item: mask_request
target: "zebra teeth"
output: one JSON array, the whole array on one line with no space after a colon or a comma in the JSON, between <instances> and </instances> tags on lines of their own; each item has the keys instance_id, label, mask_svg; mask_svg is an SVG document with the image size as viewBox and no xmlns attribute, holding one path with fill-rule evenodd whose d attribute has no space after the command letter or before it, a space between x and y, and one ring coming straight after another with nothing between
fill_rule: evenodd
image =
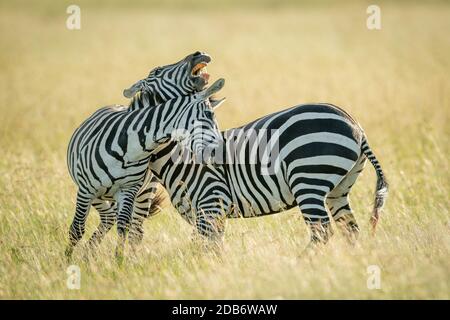
<instances>
[{"instance_id":1,"label":"zebra teeth","mask_svg":"<svg viewBox=\"0 0 450 320\"><path fill-rule=\"evenodd\" d=\"M191 73L193 76L197 76L201 74L206 73L206 66L207 64L203 62L201 62L194 66L191 72Z\"/></svg>"}]
</instances>

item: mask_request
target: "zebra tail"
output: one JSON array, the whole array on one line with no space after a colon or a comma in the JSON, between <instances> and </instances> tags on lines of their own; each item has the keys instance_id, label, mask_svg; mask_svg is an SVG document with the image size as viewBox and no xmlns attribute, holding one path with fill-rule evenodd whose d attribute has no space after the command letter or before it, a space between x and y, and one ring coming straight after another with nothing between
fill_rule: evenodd
<instances>
[{"instance_id":1,"label":"zebra tail","mask_svg":"<svg viewBox=\"0 0 450 320\"><path fill-rule=\"evenodd\" d=\"M389 185L380 165L373 152L370 148L367 141L365 136L362 141L361 149L364 154L367 158L372 164L375 169L377 177L375 196L374 206L372 214L371 221L373 232L375 232L376 226L379 219L380 214L383 207L387 198L388 194Z\"/></svg>"}]
</instances>

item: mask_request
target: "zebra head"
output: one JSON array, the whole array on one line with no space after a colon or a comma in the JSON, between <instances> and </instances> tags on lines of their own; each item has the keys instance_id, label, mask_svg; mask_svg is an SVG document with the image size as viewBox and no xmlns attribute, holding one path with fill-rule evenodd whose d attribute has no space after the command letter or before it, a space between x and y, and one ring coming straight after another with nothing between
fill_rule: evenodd
<instances>
[{"instance_id":1,"label":"zebra head","mask_svg":"<svg viewBox=\"0 0 450 320\"><path fill-rule=\"evenodd\" d=\"M210 56L205 53L197 51L176 63L160 67L153 69L145 79L140 80L127 89L123 91L124 96L131 99L136 93L140 92L150 94L153 99L154 105L162 103L179 96L188 95L202 90L207 84L209 79L209 75L206 70L206 66L211 60Z\"/></svg>"},{"instance_id":2,"label":"zebra head","mask_svg":"<svg viewBox=\"0 0 450 320\"><path fill-rule=\"evenodd\" d=\"M211 97L224 87L225 79L219 79L212 84L209 88L191 95L178 97L157 107L157 109L163 108L168 120L165 125L160 127L153 137L155 143L155 147L153 152L155 155L167 146L170 148L170 142L175 142L177 146L182 147L176 152L183 151L183 161L211 162L215 150L221 143L221 135L216 118L213 110L225 100L225 98L218 100ZM180 161L179 154L173 160Z\"/></svg>"}]
</instances>

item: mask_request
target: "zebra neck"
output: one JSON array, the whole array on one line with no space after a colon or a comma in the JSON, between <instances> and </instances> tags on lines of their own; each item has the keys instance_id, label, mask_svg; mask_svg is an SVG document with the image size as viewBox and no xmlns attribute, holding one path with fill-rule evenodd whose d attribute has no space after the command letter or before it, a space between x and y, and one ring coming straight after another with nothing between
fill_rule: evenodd
<instances>
[{"instance_id":1,"label":"zebra neck","mask_svg":"<svg viewBox=\"0 0 450 320\"><path fill-rule=\"evenodd\" d=\"M170 170L175 165L171 156L173 151L177 144L176 142L171 142L167 146L157 153L152 155L149 165L150 168L157 178L165 185L165 181Z\"/></svg>"},{"instance_id":2,"label":"zebra neck","mask_svg":"<svg viewBox=\"0 0 450 320\"><path fill-rule=\"evenodd\" d=\"M139 142L144 152L151 152L160 147L164 139L172 130L172 119L165 119L162 115L165 105L163 104L155 107L149 106L139 109L133 113L132 117L134 120L132 126L132 131L136 133L139 139Z\"/></svg>"},{"instance_id":3,"label":"zebra neck","mask_svg":"<svg viewBox=\"0 0 450 320\"><path fill-rule=\"evenodd\" d=\"M140 92L136 94L136 95L132 100L129 105L129 110L130 112L148 107L155 107L160 104L162 99L157 94L148 92Z\"/></svg>"}]
</instances>

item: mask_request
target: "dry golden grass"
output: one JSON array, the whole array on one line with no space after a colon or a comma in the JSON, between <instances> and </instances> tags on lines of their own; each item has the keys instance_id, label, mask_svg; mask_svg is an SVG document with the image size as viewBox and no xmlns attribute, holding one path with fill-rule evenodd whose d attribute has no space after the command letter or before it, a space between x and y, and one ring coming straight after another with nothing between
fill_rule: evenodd
<instances>
[{"instance_id":1,"label":"dry golden grass","mask_svg":"<svg viewBox=\"0 0 450 320\"><path fill-rule=\"evenodd\" d=\"M367 3L346 3L339 7L322 2L316 6L309 2L297 5L293 2L281 7L267 0L261 8L235 1L233 6L210 4L178 7L176 3L166 8L158 2L118 5L93 5L81 0L82 28L79 32L65 29L65 5L52 2L32 1L28 3L2 3L0 14L0 124L0 298L376 298L450 298L449 141L450 5L441 2L428 4L400 2L396 6L382 1L382 31L368 31L365 25ZM368 222L375 182L374 170L368 166L353 190L351 200L362 229L361 239L355 248L348 247L338 234L322 252L312 259L298 257L308 241L307 230L297 210L264 218L228 221L225 251L221 259L202 253L190 240L191 229L170 206L146 223L146 235L138 257L130 256L124 266L117 266L112 253L117 233L111 232L99 251L97 260L83 262L81 246L77 248L74 261L82 270L81 290L69 290L66 286L66 263L63 255L68 229L74 210L75 188L67 172L65 160L66 145L75 127L97 108L108 104L128 102L120 95L123 89L142 77L154 66L173 62L194 50L206 50L216 61L208 68L214 79L222 75L228 80L223 92L229 99L217 113L223 129L243 124L257 117L296 104L310 102L329 102L345 107L362 125L391 183L391 192L376 237L370 237ZM366 269L370 264L381 267L381 290L368 290ZM93 210L88 222L88 237L99 220Z\"/></svg>"}]
</instances>

